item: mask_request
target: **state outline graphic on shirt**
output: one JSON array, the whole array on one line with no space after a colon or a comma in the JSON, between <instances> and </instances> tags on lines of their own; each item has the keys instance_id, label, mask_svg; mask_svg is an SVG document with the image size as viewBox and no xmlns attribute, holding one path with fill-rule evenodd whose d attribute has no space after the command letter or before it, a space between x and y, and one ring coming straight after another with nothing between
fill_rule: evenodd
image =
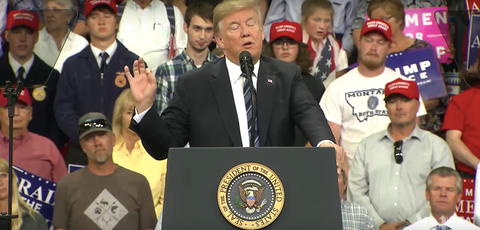
<instances>
[{"instance_id":1,"label":"state outline graphic on shirt","mask_svg":"<svg viewBox=\"0 0 480 230\"><path fill-rule=\"evenodd\" d=\"M112 230L122 219L122 218L128 214L128 210L106 189L104 189L87 208L84 213L88 217L102 230Z\"/></svg>"},{"instance_id":2,"label":"state outline graphic on shirt","mask_svg":"<svg viewBox=\"0 0 480 230\"><path fill-rule=\"evenodd\" d=\"M370 88L372 89L357 90L355 91L345 92L345 100L348 105L352 108L352 115L354 115L360 123L368 120L369 117L380 116L388 116L387 110L381 107L379 107L383 109L378 109L380 103L385 103L383 102L384 94L384 88Z\"/></svg>"}]
</instances>

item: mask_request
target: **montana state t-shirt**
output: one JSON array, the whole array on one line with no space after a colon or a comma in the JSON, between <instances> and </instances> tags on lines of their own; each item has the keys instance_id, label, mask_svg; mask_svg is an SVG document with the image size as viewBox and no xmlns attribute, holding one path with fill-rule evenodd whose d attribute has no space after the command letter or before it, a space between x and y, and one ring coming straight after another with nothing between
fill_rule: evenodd
<instances>
[{"instance_id":1,"label":"montana state t-shirt","mask_svg":"<svg viewBox=\"0 0 480 230\"><path fill-rule=\"evenodd\" d=\"M340 138L340 146L345 149L350 165L353 159L357 146L362 139L370 135L386 129L390 123L384 100L385 85L389 82L393 81L398 78L409 79L386 67L384 71L381 75L374 77L364 77L358 72L358 68L354 68L341 77L333 81L326 90L320 102L320 105L328 121L341 125ZM420 109L416 116L421 116L427 114L422 100L420 97ZM392 147L392 155L393 153L393 145Z\"/></svg>"},{"instance_id":2,"label":"montana state t-shirt","mask_svg":"<svg viewBox=\"0 0 480 230\"><path fill-rule=\"evenodd\" d=\"M152 194L147 179L142 175L119 166L115 172L106 176L98 176L89 171L86 167L64 177L58 182L55 197L54 213L52 225L56 228L72 230L135 230L154 229L157 221L153 203Z\"/></svg>"}]
</instances>

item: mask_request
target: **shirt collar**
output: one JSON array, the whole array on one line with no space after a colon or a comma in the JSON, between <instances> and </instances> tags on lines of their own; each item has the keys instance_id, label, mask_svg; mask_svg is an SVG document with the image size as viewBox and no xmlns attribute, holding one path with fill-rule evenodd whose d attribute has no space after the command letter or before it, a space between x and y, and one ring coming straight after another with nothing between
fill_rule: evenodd
<instances>
[{"instance_id":1,"label":"shirt collar","mask_svg":"<svg viewBox=\"0 0 480 230\"><path fill-rule=\"evenodd\" d=\"M192 63L194 66L195 64L192 58L189 57L185 50L184 49L180 55L179 55L181 59L185 61L185 63ZM214 61L214 56L208 49L207 54L207 56L205 60L203 61L202 66L207 63L210 62Z\"/></svg>"},{"instance_id":2,"label":"shirt collar","mask_svg":"<svg viewBox=\"0 0 480 230\"><path fill-rule=\"evenodd\" d=\"M435 217L431 214L430 215L430 216L426 218L427 226L430 229L434 229L439 225L441 225L449 227L452 229L454 229L459 226L458 223L458 217L455 212L454 214L447 219L443 224L439 223Z\"/></svg>"},{"instance_id":3,"label":"shirt collar","mask_svg":"<svg viewBox=\"0 0 480 230\"><path fill-rule=\"evenodd\" d=\"M25 69L24 78L26 78L28 74L28 73L31 68L33 64L34 59L34 55L22 65L14 59L10 52L9 51L8 57L10 65L13 71L18 78L17 73L18 69L21 65Z\"/></svg>"},{"instance_id":4,"label":"shirt collar","mask_svg":"<svg viewBox=\"0 0 480 230\"><path fill-rule=\"evenodd\" d=\"M421 134L419 129L417 125L416 125L412 132L411 132L409 136L408 136L403 140L410 140L411 138L415 138L421 141ZM394 140L391 136L389 132L391 128L391 123L390 123L387 128L383 132L382 130L383 134L380 136L380 140L385 139L383 138L388 138L389 140L394 141Z\"/></svg>"},{"instance_id":5,"label":"shirt collar","mask_svg":"<svg viewBox=\"0 0 480 230\"><path fill-rule=\"evenodd\" d=\"M126 147L126 145L123 139L124 138L117 138L116 143L114 147L114 152L121 152L128 153ZM146 149L145 151L142 144L141 145L141 140L140 140L136 142L134 146L134 150L137 149L139 149L141 154L144 155L142 154L146 153Z\"/></svg>"},{"instance_id":6,"label":"shirt collar","mask_svg":"<svg viewBox=\"0 0 480 230\"><path fill-rule=\"evenodd\" d=\"M92 43L90 43L90 46L93 54L97 59L100 58L100 54L103 52L105 52L109 55L107 59L107 65L110 59L111 61L111 57L113 57L114 53L115 53L118 46L118 44L116 40L115 40L113 44L108 47L105 51L103 51L92 45Z\"/></svg>"},{"instance_id":7,"label":"shirt collar","mask_svg":"<svg viewBox=\"0 0 480 230\"><path fill-rule=\"evenodd\" d=\"M43 28L43 29L39 31L40 36L40 40L45 41L50 40L54 41L53 37L48 33L46 27ZM65 42L67 38L69 41L73 41L72 40L71 36L69 36L71 32L68 28L64 38L62 40L62 46Z\"/></svg>"},{"instance_id":8,"label":"shirt collar","mask_svg":"<svg viewBox=\"0 0 480 230\"><path fill-rule=\"evenodd\" d=\"M26 132L16 138L14 138L14 145L19 142L20 144L24 144L27 139L28 139L29 135L29 131L27 130ZM4 144L8 145L8 139L7 141L6 137L2 131L0 131L0 141L3 145Z\"/></svg>"},{"instance_id":9,"label":"shirt collar","mask_svg":"<svg viewBox=\"0 0 480 230\"><path fill-rule=\"evenodd\" d=\"M230 80L232 84L237 83L235 82L239 79L242 74L242 73L241 69L239 65L235 64L228 59L228 57L225 57L227 70L229 74ZM254 68L252 77L257 77L258 75L259 68L260 64L260 59L254 64Z\"/></svg>"}]
</instances>

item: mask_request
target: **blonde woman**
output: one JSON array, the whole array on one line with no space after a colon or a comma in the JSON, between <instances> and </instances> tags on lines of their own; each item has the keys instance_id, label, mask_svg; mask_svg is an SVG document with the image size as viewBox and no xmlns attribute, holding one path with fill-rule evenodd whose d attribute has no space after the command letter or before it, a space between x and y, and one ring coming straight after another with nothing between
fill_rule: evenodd
<instances>
[{"instance_id":1,"label":"blonde woman","mask_svg":"<svg viewBox=\"0 0 480 230\"><path fill-rule=\"evenodd\" d=\"M113 154L113 159L116 164L145 176L149 183L152 191L152 195L157 216L161 213L163 206L167 160L159 161L153 158L147 153L142 144L138 135L129 128L135 104L133 96L130 89L125 89L119 96L115 102L113 116L113 128L116 138L116 143Z\"/></svg>"},{"instance_id":2,"label":"blonde woman","mask_svg":"<svg viewBox=\"0 0 480 230\"><path fill-rule=\"evenodd\" d=\"M17 187L16 186L18 181L15 173L11 176L14 181L12 188L12 209L13 215L18 215L18 217L12 221L12 230L46 230L48 229L46 220L42 215L35 211L28 205L24 201L20 195ZM9 184L8 175L9 167L8 162L1 158L0 159L0 212L8 212L8 182Z\"/></svg>"}]
</instances>

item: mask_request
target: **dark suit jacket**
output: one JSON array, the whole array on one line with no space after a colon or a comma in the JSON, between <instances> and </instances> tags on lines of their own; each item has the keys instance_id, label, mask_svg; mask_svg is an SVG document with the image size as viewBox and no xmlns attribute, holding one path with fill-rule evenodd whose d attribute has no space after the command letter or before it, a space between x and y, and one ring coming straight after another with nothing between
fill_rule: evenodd
<instances>
[{"instance_id":1,"label":"dark suit jacket","mask_svg":"<svg viewBox=\"0 0 480 230\"><path fill-rule=\"evenodd\" d=\"M166 159L169 147L183 147L188 141L191 147L242 147L240 130L230 81L225 59L223 58L214 62L208 63L201 68L192 70L179 77L174 96L169 105L160 116L156 110L155 106L150 109L139 124L132 120L131 129L138 133L147 152L156 159ZM257 85L258 120L260 139L260 146L295 146L295 123L299 126L306 135L310 142L315 144L326 139L334 141L334 137L329 127L323 112L303 82L300 67L271 58L262 56L259 69ZM271 83L266 79L272 79Z\"/></svg>"},{"instance_id":2,"label":"dark suit jacket","mask_svg":"<svg viewBox=\"0 0 480 230\"><path fill-rule=\"evenodd\" d=\"M53 106L56 93L59 76L59 72L47 64L35 55L33 64L25 78L24 85L28 90L32 98L32 105L33 109L32 118L28 126L29 131L48 138L54 142L59 149L63 148L68 138L60 129L57 124L55 117ZM7 80L9 80L13 83L17 82L16 76L9 63L8 54L4 54L0 59L0 85L3 89ZM44 91L45 89L46 97L42 100L35 99L33 92L36 87L45 85Z\"/></svg>"},{"instance_id":3,"label":"dark suit jacket","mask_svg":"<svg viewBox=\"0 0 480 230\"><path fill-rule=\"evenodd\" d=\"M302 74L303 80L309 91L312 95L317 103L319 103L326 89L322 81L319 77L315 77L309 74ZM295 127L296 137L295 146L305 146L308 141L308 140L298 126Z\"/></svg>"}]
</instances>

